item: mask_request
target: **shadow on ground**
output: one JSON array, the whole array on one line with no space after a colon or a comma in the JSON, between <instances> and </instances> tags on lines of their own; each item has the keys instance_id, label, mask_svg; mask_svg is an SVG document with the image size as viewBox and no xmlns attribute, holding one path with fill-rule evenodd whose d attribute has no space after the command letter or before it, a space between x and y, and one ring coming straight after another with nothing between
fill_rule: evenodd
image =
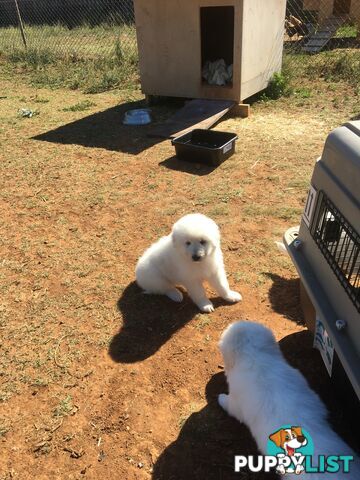
<instances>
[{"instance_id":1,"label":"shadow on ground","mask_svg":"<svg viewBox=\"0 0 360 480\"><path fill-rule=\"evenodd\" d=\"M124 115L127 110L146 107L146 103L142 100L137 102L128 102L91 115L57 128L51 131L38 135L32 138L36 140L64 144L74 144L89 147L101 148L112 151L118 151L135 155L165 140L160 138L150 138L146 135L154 128L154 123L142 126L129 126L122 123ZM157 107L152 116L158 121L161 121L168 116L170 112L174 110L173 106L169 107L165 105Z\"/></svg>"},{"instance_id":2,"label":"shadow on ground","mask_svg":"<svg viewBox=\"0 0 360 480\"><path fill-rule=\"evenodd\" d=\"M162 166L172 170L180 171L191 174L201 176L207 175L214 171L218 167L214 166L206 165L198 163L193 163L178 159L176 156L173 156L159 163L159 166Z\"/></svg>"},{"instance_id":3,"label":"shadow on ground","mask_svg":"<svg viewBox=\"0 0 360 480\"><path fill-rule=\"evenodd\" d=\"M257 447L247 427L227 415L217 404L217 395L228 391L224 374L220 373L214 375L207 384L206 389L207 405L201 410L189 416L182 428L177 439L166 448L159 457L153 468L152 480L196 480L200 479L215 480L235 480L239 479L274 480L278 478L275 474L253 473L245 471L241 473L234 473L233 468L235 455L259 455ZM323 365L319 352L312 347L313 336L309 331L302 331L287 336L279 342L281 350L289 363L303 373L312 388L318 393L329 409L329 417L334 429L356 450L359 448L357 431L353 427L354 416L352 411L347 411L340 401Z\"/></svg>"},{"instance_id":4,"label":"shadow on ground","mask_svg":"<svg viewBox=\"0 0 360 480\"><path fill-rule=\"evenodd\" d=\"M300 305L300 282L298 278L289 280L273 273L266 272L264 275L271 279L273 283L269 290L269 300L274 311L299 324L303 324L304 322L303 314Z\"/></svg>"},{"instance_id":5,"label":"shadow on ground","mask_svg":"<svg viewBox=\"0 0 360 480\"><path fill-rule=\"evenodd\" d=\"M358 432L352 426L360 421L360 416L359 407L356 399L351 397L345 377L340 384L334 384L327 372L320 354L318 350L313 348L313 333L306 330L285 336L279 343L281 349L285 357L291 366L301 371L307 380L311 388L317 392L329 410L329 419L335 431L356 450L359 451L360 447ZM334 374L336 366L334 363Z\"/></svg>"},{"instance_id":6,"label":"shadow on ground","mask_svg":"<svg viewBox=\"0 0 360 480\"><path fill-rule=\"evenodd\" d=\"M313 333L307 329L290 335L282 339L279 344L287 360L293 367L298 369L304 375L312 389L318 393L328 408L330 413L329 418L334 428L354 449L359 450L360 446L358 436L353 433L352 422L360 422L360 415L359 404L348 379L345 375L336 353L334 357L332 380L328 374L318 350L313 348ZM269 298L274 311L299 324L305 324L300 304L300 279L286 279L275 274L266 273L274 281L269 291Z\"/></svg>"},{"instance_id":7,"label":"shadow on ground","mask_svg":"<svg viewBox=\"0 0 360 480\"><path fill-rule=\"evenodd\" d=\"M185 293L184 300L180 303L173 302L164 295L147 295L133 282L127 286L117 304L118 308L122 315L123 323L121 330L113 338L110 344L109 353L112 359L117 362L130 363L141 361L151 356L180 329L200 312L196 306ZM229 304L219 298L214 298L213 302L215 307Z\"/></svg>"},{"instance_id":8,"label":"shadow on ground","mask_svg":"<svg viewBox=\"0 0 360 480\"><path fill-rule=\"evenodd\" d=\"M206 391L207 405L200 411L192 414L184 424L177 439L165 449L158 459L153 469L153 480L233 480L249 480L255 476L248 472L234 473L234 455L257 455L258 453L256 445L247 427L227 415L217 404L217 397L219 393L228 392L224 373L214 375L207 384ZM273 474L259 474L255 475L257 480L274 480L278 477Z\"/></svg>"}]
</instances>

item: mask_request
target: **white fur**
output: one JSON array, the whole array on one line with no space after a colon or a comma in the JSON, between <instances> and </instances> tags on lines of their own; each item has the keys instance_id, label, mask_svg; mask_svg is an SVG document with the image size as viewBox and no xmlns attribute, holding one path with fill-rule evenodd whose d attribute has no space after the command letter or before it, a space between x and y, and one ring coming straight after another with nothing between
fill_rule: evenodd
<instances>
[{"instance_id":1,"label":"white fur","mask_svg":"<svg viewBox=\"0 0 360 480\"><path fill-rule=\"evenodd\" d=\"M285 246L283 242L274 241L276 242L275 243L280 253L285 254L283 255L288 255L288 253Z\"/></svg>"},{"instance_id":2,"label":"white fur","mask_svg":"<svg viewBox=\"0 0 360 480\"><path fill-rule=\"evenodd\" d=\"M326 407L315 392L311 390L302 374L286 362L270 330L260 324L251 322L238 322L231 325L223 332L219 345L224 359L225 371L229 387L229 395L221 394L218 398L219 403L226 412L248 426L262 454L267 454L267 444L269 435L276 431L284 425L290 424L302 427L310 434L314 443L314 456L323 455L354 455L355 461L351 462L350 473L336 473L302 474L300 478L308 478L312 480L323 480L327 479L340 480L360 480L359 460L352 451L331 428L328 423ZM295 478L291 474L281 478Z\"/></svg>"},{"instance_id":3,"label":"white fur","mask_svg":"<svg viewBox=\"0 0 360 480\"><path fill-rule=\"evenodd\" d=\"M135 272L138 285L147 293L156 294L164 294L173 300L178 302L182 301L183 295L176 287L180 285L186 288L188 294L201 311L208 313L214 311L213 305L206 295L202 282L207 281L221 297L230 302L236 302L241 300L241 295L234 291L230 290L225 271L220 243L220 232L215 222L203 214L190 214L183 217L174 224L171 234L161 238L147 249L138 261Z\"/></svg>"}]
</instances>

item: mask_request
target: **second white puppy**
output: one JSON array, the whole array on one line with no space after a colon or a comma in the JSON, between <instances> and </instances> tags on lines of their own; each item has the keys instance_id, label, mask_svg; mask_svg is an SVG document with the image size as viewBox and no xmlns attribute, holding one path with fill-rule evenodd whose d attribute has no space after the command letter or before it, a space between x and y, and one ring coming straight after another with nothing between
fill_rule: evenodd
<instances>
[{"instance_id":1,"label":"second white puppy","mask_svg":"<svg viewBox=\"0 0 360 480\"><path fill-rule=\"evenodd\" d=\"M227 413L248 426L262 454L267 456L267 447L269 439L271 440L284 430L288 435L284 437L288 445L297 446L306 445L300 429L305 429L311 437L314 445L314 465L319 455L354 455L354 460L350 465L350 473L302 473L301 478L316 480L335 479L360 480L360 472L358 458L350 448L328 425L326 407L316 393L311 390L301 373L286 362L271 331L260 324L251 322L238 322L231 325L223 332L219 345L223 356L226 375L229 387L229 395L221 394L218 398L219 404ZM294 448L288 448L284 442L287 455L294 455ZM281 427L290 423L297 426L286 431ZM299 473L303 470L299 464L298 469L295 473ZM291 473L282 478L294 478ZM278 473L286 473L283 467ZM291 442L298 435L298 441Z\"/></svg>"},{"instance_id":2,"label":"second white puppy","mask_svg":"<svg viewBox=\"0 0 360 480\"><path fill-rule=\"evenodd\" d=\"M180 285L186 288L188 294L201 311L208 313L214 311L213 305L207 297L203 284L206 280L222 298L230 302L237 302L241 300L241 295L234 291L230 290L224 267L222 252L220 246L220 233L218 227L214 221L202 214L187 214L175 223L169 235L161 238L147 249L138 261L135 272L138 285L147 293L156 294L163 294L177 302L181 302L183 298L182 292L175 287Z\"/></svg>"}]
</instances>

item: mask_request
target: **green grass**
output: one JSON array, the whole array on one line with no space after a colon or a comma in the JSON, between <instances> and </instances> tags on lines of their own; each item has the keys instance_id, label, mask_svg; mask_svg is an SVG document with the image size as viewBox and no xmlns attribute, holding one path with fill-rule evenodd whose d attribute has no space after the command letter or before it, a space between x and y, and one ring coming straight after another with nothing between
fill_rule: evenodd
<instances>
[{"instance_id":1,"label":"green grass","mask_svg":"<svg viewBox=\"0 0 360 480\"><path fill-rule=\"evenodd\" d=\"M312 93L310 89L305 87L301 87L294 90L293 94L298 97L301 98L310 98L312 95Z\"/></svg>"},{"instance_id":2,"label":"green grass","mask_svg":"<svg viewBox=\"0 0 360 480\"><path fill-rule=\"evenodd\" d=\"M0 53L9 63L9 68L14 67L29 76L31 85L37 87L80 89L87 93L98 93L120 87L126 89L138 84L138 59L135 28L130 26L98 26L92 28L86 25L72 29L59 25L37 27L24 25L28 41L28 47L25 51L18 30L12 27L2 29L0 41Z\"/></svg>"},{"instance_id":3,"label":"green grass","mask_svg":"<svg viewBox=\"0 0 360 480\"><path fill-rule=\"evenodd\" d=\"M66 107L62 109L63 111L67 112L71 111L72 112L83 111L87 110L92 107L97 105L95 103L88 100L84 100L84 101L79 102L69 107Z\"/></svg>"},{"instance_id":4,"label":"green grass","mask_svg":"<svg viewBox=\"0 0 360 480\"><path fill-rule=\"evenodd\" d=\"M196 329L201 330L210 325L211 321L211 319L209 315L203 314L199 314L198 316L197 314L196 321L197 319L195 326Z\"/></svg>"},{"instance_id":5,"label":"green grass","mask_svg":"<svg viewBox=\"0 0 360 480\"><path fill-rule=\"evenodd\" d=\"M33 87L41 87L79 89L86 93L93 94L117 88L128 89L139 87L138 57L135 26L125 25L109 25L105 24L93 27L87 24L71 29L59 24L52 26L33 26L25 25L25 32L28 44L26 51L18 29L13 27L2 28L0 39L0 56L9 61L7 66L11 74L20 72L28 76ZM260 98L264 101L272 100L293 94L304 99L311 97L310 91L295 89L299 78L323 78L329 82L345 81L352 85L358 85L360 74L360 51L355 49L341 49L310 55L285 53L282 72L274 74L267 88ZM338 30L337 37L356 37L356 25L345 25Z\"/></svg>"},{"instance_id":6,"label":"green grass","mask_svg":"<svg viewBox=\"0 0 360 480\"><path fill-rule=\"evenodd\" d=\"M72 400L72 397L68 394L64 399L59 402L58 406L54 409L53 414L54 417L63 417L68 415L73 411L74 407Z\"/></svg>"},{"instance_id":7,"label":"green grass","mask_svg":"<svg viewBox=\"0 0 360 480\"><path fill-rule=\"evenodd\" d=\"M123 57L133 54L136 55L136 32L134 26L122 25L110 25L104 24L93 27L85 24L72 29L60 24L54 25L32 26L24 24L24 28L27 41L28 49L33 50L42 50L45 48L49 49L55 56L68 54L73 55L74 59L78 57L107 57L115 53L119 54L119 48ZM7 53L17 49L23 49L23 42L18 28L13 27L1 28L0 47L0 52Z\"/></svg>"},{"instance_id":8,"label":"green grass","mask_svg":"<svg viewBox=\"0 0 360 480\"><path fill-rule=\"evenodd\" d=\"M360 76L360 51L350 51L348 52L326 52L322 55L317 56L312 63L308 65L306 72L313 78L317 76L321 77L330 82L334 82L342 80L353 85L358 85Z\"/></svg>"},{"instance_id":9,"label":"green grass","mask_svg":"<svg viewBox=\"0 0 360 480\"><path fill-rule=\"evenodd\" d=\"M324 51L315 55L295 54L285 54L283 60L283 64L281 73L275 73L270 80L268 86L264 91L259 98L263 101L275 100L283 96L287 97L293 95L301 99L306 99L312 96L311 88L305 87L298 87L299 79L305 79L316 80L321 78L330 83L343 81L355 87L359 85L360 71L360 50L356 49L337 49L339 50Z\"/></svg>"},{"instance_id":10,"label":"green grass","mask_svg":"<svg viewBox=\"0 0 360 480\"><path fill-rule=\"evenodd\" d=\"M336 33L335 38L356 38L357 34L357 29L356 25L352 24L346 24L348 25L344 25L339 28Z\"/></svg>"},{"instance_id":11,"label":"green grass","mask_svg":"<svg viewBox=\"0 0 360 480\"><path fill-rule=\"evenodd\" d=\"M283 69L290 78L290 83L295 86L299 78L307 78L311 80L322 78L329 83L343 81L353 86L359 85L360 71L360 49L339 49L337 50L325 51L315 55L295 54L287 54L284 56ZM306 95L302 98L307 98Z\"/></svg>"},{"instance_id":12,"label":"green grass","mask_svg":"<svg viewBox=\"0 0 360 480\"><path fill-rule=\"evenodd\" d=\"M260 99L264 101L271 100L275 100L283 96L288 96L291 94L290 81L290 76L284 68L283 71L274 73L268 84L268 86L265 90Z\"/></svg>"},{"instance_id":13,"label":"green grass","mask_svg":"<svg viewBox=\"0 0 360 480\"><path fill-rule=\"evenodd\" d=\"M37 50L29 49L28 51L20 50L14 50L8 54L7 59L16 67L20 67L24 73L29 76L31 84L36 87L42 87L59 88L63 87L75 90L80 89L89 94L102 92L116 88L129 88L138 84L137 60L132 58L124 57L120 59L114 56L99 58L79 58L74 63L69 55L57 56L52 52L48 50Z\"/></svg>"}]
</instances>

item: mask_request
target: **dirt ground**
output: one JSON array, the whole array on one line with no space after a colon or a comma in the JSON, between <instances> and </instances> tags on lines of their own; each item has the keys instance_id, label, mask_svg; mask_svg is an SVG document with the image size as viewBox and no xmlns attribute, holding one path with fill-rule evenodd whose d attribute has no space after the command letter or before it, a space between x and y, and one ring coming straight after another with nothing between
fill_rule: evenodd
<instances>
[{"instance_id":1,"label":"dirt ground","mask_svg":"<svg viewBox=\"0 0 360 480\"><path fill-rule=\"evenodd\" d=\"M217 343L223 328L236 319L254 319L272 328L289 362L301 370L329 406L334 427L356 448L356 438L343 407L329 381L318 352L312 349L312 338L305 328L299 306L298 278L289 258L279 253L273 241L280 240L284 231L299 222L313 166L331 129L359 115L359 99L348 85L318 82L307 85L292 97L253 105L250 119L226 118L215 128L238 133L236 154L216 169L178 162L170 142L146 138L149 127L126 127L121 124L124 110L136 106L141 94L118 91L90 96L66 90L36 90L18 78L0 78L0 212L0 326L1 332L0 383L0 479L90 479L217 480L263 478L264 474L233 474L233 454L257 454L256 447L246 427L229 418L217 405L216 395L227 390ZM173 222L185 213L198 211L210 216L220 225L225 262L231 286L243 294L243 302L231 306L215 298L216 311L209 315L200 314L187 297L178 305L163 297L144 296L134 282L134 267L138 257L151 242L170 231ZM164 106L153 109L154 121L161 122L171 111ZM31 119L18 116L19 108L30 108L38 112ZM88 109L74 106L89 99Z\"/></svg>"}]
</instances>

